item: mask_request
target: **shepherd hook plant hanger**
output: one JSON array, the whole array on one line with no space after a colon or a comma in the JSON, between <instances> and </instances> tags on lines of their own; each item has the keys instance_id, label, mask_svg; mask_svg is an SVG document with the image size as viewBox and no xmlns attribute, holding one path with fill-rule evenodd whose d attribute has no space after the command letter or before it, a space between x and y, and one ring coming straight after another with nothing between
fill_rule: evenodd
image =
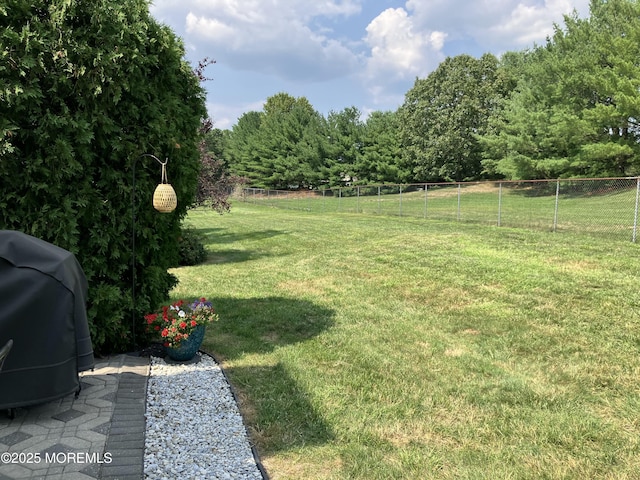
<instances>
[{"instance_id":1,"label":"shepherd hook plant hanger","mask_svg":"<svg viewBox=\"0 0 640 480\"><path fill-rule=\"evenodd\" d=\"M132 170L132 197L131 201L132 209L132 258L131 262L132 274L132 340L134 351L136 347L136 339L135 322L136 318L135 311L136 300L135 295L136 274L135 259L135 191L136 186L135 179L135 170L138 159L144 157L150 157L156 160L161 166L161 183L157 185L153 195L153 205L156 210L162 213L169 213L174 211L177 206L177 197L175 191L167 179L166 166L168 162L168 158L163 162L154 155L145 153L134 159Z\"/></svg>"}]
</instances>

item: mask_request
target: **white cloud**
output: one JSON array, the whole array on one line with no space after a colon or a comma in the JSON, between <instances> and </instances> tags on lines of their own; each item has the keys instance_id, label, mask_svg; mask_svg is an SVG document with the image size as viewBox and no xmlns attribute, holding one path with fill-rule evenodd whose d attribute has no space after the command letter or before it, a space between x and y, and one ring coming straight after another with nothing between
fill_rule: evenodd
<instances>
[{"instance_id":1,"label":"white cloud","mask_svg":"<svg viewBox=\"0 0 640 480\"><path fill-rule=\"evenodd\" d=\"M208 38L216 42L230 42L235 43L234 40L237 36L237 31L231 26L225 24L219 20L214 18L198 17L192 13L190 11L186 18L186 32L191 33L196 32L203 37Z\"/></svg>"},{"instance_id":2,"label":"white cloud","mask_svg":"<svg viewBox=\"0 0 640 480\"><path fill-rule=\"evenodd\" d=\"M366 42L371 48L371 55L368 67L376 73L386 71L391 72L395 75L404 76L407 71L416 69L416 62L422 55L421 51L427 42L424 35L414 33L412 22L404 9L388 9L383 12L370 23L366 29Z\"/></svg>"},{"instance_id":3,"label":"white cloud","mask_svg":"<svg viewBox=\"0 0 640 480\"><path fill-rule=\"evenodd\" d=\"M413 18L402 8L386 9L367 26L365 41L371 49L366 68L365 79L369 89L376 99L381 102L386 92L391 85L399 81L413 80L416 76L424 76L436 66L443 58L442 50L446 36L445 32L422 30L417 28Z\"/></svg>"},{"instance_id":4,"label":"white cloud","mask_svg":"<svg viewBox=\"0 0 640 480\"><path fill-rule=\"evenodd\" d=\"M336 17L353 15L360 11L360 3L354 0L309 2L302 0L195 0L190 3L189 11L185 18L185 30L191 44L197 44L202 57L211 56L221 63L236 69L266 73L295 81L322 81L350 74L358 68L358 57L350 48L339 41L328 36L326 31L312 26L312 20L317 17Z\"/></svg>"},{"instance_id":5,"label":"white cloud","mask_svg":"<svg viewBox=\"0 0 640 480\"><path fill-rule=\"evenodd\" d=\"M387 109L401 104L416 77L426 77L448 54L469 53L476 56L488 51L498 55L509 50L520 50L543 42L552 31L554 22L562 24L562 16L576 8L582 16L588 15L588 0L277 0L155 0L151 5L151 13L159 20L171 26L185 41L190 59L213 58L218 64L207 73L215 78L210 87L217 100L208 104L217 127L226 128L245 111L262 109L261 105L249 103L281 91L307 96L316 95L318 109L338 111L357 102Z\"/></svg>"},{"instance_id":6,"label":"white cloud","mask_svg":"<svg viewBox=\"0 0 640 480\"><path fill-rule=\"evenodd\" d=\"M505 15L502 22L488 29L489 36L494 43L506 43L509 39L513 39L515 45L522 47L531 46L535 43L540 44L549 36L553 35L553 23L561 23L564 14L572 13L573 7L572 2L565 0L548 0L542 5L528 5L520 2L509 15Z\"/></svg>"},{"instance_id":7,"label":"white cloud","mask_svg":"<svg viewBox=\"0 0 640 480\"><path fill-rule=\"evenodd\" d=\"M261 23L266 20L273 20L278 17L285 18L296 18L307 19L318 16L345 16L354 15L360 12L362 0L316 0L312 2L305 0L194 0L190 2L193 8L211 15L223 15L232 17L238 20ZM173 0L164 0L159 3L180 3Z\"/></svg>"},{"instance_id":8,"label":"white cloud","mask_svg":"<svg viewBox=\"0 0 640 480\"><path fill-rule=\"evenodd\" d=\"M508 50L520 50L542 42L553 33L553 24L562 22L563 14L570 14L575 7L581 15L588 13L588 0L407 0L405 8L385 9L367 26L364 40L370 49L367 59L364 81L375 103L401 103L402 97L411 85L406 81L429 75L445 57L447 42L458 41L477 51L466 53L477 54L491 52L498 55Z\"/></svg>"},{"instance_id":9,"label":"white cloud","mask_svg":"<svg viewBox=\"0 0 640 480\"><path fill-rule=\"evenodd\" d=\"M498 54L508 50L518 50L533 46L534 43L543 43L548 35L552 34L554 23L562 23L564 14L569 14L575 9L582 15L588 14L589 0L479 0L475 1L461 0L407 0L406 9L411 12L418 29L437 29L447 32L450 40L463 38L472 39L483 49Z\"/></svg>"}]
</instances>

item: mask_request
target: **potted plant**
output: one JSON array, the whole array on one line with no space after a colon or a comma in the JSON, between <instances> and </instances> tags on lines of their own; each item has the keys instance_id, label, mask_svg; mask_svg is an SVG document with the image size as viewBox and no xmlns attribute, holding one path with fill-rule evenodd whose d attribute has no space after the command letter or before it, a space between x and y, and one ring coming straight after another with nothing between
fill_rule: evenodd
<instances>
[{"instance_id":1,"label":"potted plant","mask_svg":"<svg viewBox=\"0 0 640 480\"><path fill-rule=\"evenodd\" d=\"M157 312L145 315L147 331L160 336L169 357L176 361L187 361L192 359L199 349L204 337L206 326L210 323L219 319L213 308L212 304L203 297L190 303L180 300L174 303L162 306Z\"/></svg>"}]
</instances>

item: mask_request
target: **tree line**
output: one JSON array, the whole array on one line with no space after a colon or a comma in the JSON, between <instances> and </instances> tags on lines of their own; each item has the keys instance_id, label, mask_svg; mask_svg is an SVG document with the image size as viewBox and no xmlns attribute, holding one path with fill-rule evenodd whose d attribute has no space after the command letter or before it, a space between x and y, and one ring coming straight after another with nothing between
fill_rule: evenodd
<instances>
[{"instance_id":1,"label":"tree line","mask_svg":"<svg viewBox=\"0 0 640 480\"><path fill-rule=\"evenodd\" d=\"M305 97L296 98L284 92L269 97L262 110L244 113L231 130L214 129L208 135L208 145L213 155L224 162L231 173L245 178L249 186L278 189L314 189L352 184L406 183L492 179L533 179L581 177L634 176L640 174L638 122L640 118L640 6L636 0L591 0L589 18L580 19L576 13L565 16L563 25L557 25L545 44L503 54L500 58L488 53L477 58L464 54L448 58L425 78L417 78L397 111L374 111L367 118L354 106L324 116L317 112Z\"/></svg>"}]
</instances>

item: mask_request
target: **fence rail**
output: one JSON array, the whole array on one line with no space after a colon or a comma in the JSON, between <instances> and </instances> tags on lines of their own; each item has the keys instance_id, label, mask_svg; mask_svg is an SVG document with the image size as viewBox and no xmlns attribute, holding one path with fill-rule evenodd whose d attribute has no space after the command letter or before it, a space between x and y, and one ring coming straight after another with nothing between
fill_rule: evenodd
<instances>
[{"instance_id":1,"label":"fence rail","mask_svg":"<svg viewBox=\"0 0 640 480\"><path fill-rule=\"evenodd\" d=\"M291 191L243 188L239 196L242 201L282 208L321 212L364 213L490 224L500 226L537 229L555 232L576 232L600 235L636 242L639 228L638 219L640 204L640 177L620 178L448 183L431 183L396 185L353 186L319 190Z\"/></svg>"}]
</instances>

